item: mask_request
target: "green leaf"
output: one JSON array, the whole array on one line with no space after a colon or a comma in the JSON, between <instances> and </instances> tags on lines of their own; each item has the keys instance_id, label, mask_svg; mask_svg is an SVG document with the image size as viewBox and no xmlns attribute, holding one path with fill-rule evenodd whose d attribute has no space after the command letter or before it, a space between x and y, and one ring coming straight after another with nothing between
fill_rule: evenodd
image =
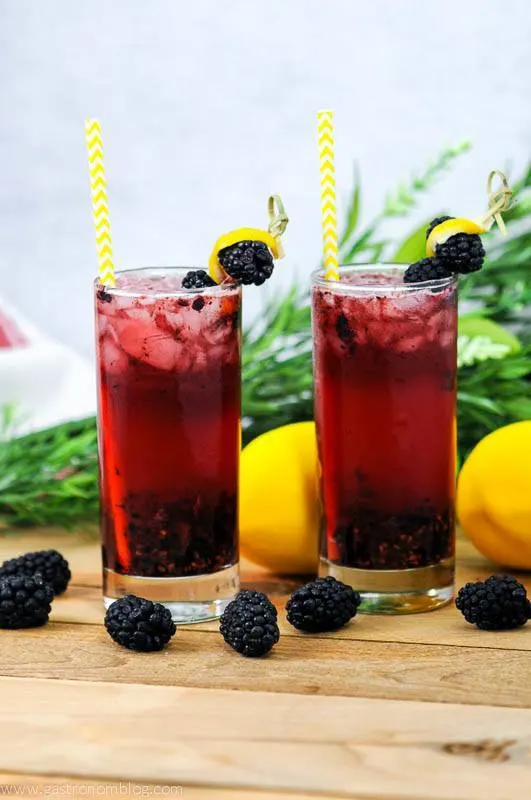
<instances>
[{"instance_id":1,"label":"green leaf","mask_svg":"<svg viewBox=\"0 0 531 800\"><path fill-rule=\"evenodd\" d=\"M486 336L469 337L464 335L459 335L457 342L457 360L458 366L470 366L480 361L485 361L489 359L503 359L511 349L507 344L501 343L496 343Z\"/></svg>"},{"instance_id":2,"label":"green leaf","mask_svg":"<svg viewBox=\"0 0 531 800\"><path fill-rule=\"evenodd\" d=\"M354 187L347 212L347 216L344 231L340 239L339 246L341 247L349 241L357 226L359 218L361 195L361 182L358 168L356 164L354 167Z\"/></svg>"},{"instance_id":3,"label":"green leaf","mask_svg":"<svg viewBox=\"0 0 531 800\"><path fill-rule=\"evenodd\" d=\"M443 172L447 170L456 158L469 150L471 146L470 142L464 141L456 146L444 149L438 157L430 164L424 172L412 178L409 183L400 183L396 190L389 192L385 200L382 218L404 216L416 205L417 195L430 189Z\"/></svg>"},{"instance_id":4,"label":"green leaf","mask_svg":"<svg viewBox=\"0 0 531 800\"><path fill-rule=\"evenodd\" d=\"M364 252L373 248L377 244L371 241L374 231L372 227L368 227L354 242L344 248L341 254L341 260L343 264L353 263L354 260Z\"/></svg>"},{"instance_id":5,"label":"green leaf","mask_svg":"<svg viewBox=\"0 0 531 800\"><path fill-rule=\"evenodd\" d=\"M425 222L405 238L391 257L391 261L397 263L412 263L425 257L426 253L426 230L430 222L437 215L433 215Z\"/></svg>"},{"instance_id":6,"label":"green leaf","mask_svg":"<svg viewBox=\"0 0 531 800\"><path fill-rule=\"evenodd\" d=\"M511 399L506 402L506 409L516 420L524 420L531 419L531 397L520 397Z\"/></svg>"},{"instance_id":7,"label":"green leaf","mask_svg":"<svg viewBox=\"0 0 531 800\"><path fill-rule=\"evenodd\" d=\"M494 322L490 319L476 314L466 314L459 317L459 321L458 328L460 336L465 336L472 340L475 337L482 337L490 339L494 344L502 344L506 346L508 352L515 353L521 351L521 344L517 337L500 325Z\"/></svg>"}]
</instances>

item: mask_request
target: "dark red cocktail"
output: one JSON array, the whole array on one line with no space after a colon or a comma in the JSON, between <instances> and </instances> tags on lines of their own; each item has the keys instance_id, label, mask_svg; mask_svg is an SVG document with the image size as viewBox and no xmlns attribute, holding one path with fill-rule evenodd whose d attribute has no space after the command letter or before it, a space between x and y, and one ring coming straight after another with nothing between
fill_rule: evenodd
<instances>
[{"instance_id":1,"label":"dark red cocktail","mask_svg":"<svg viewBox=\"0 0 531 800\"><path fill-rule=\"evenodd\" d=\"M435 607L450 599L453 581L454 535L456 352L457 295L454 278L415 284L403 284L401 267L342 268L340 282L326 282L319 273L313 283L313 316L315 351L315 404L322 478L323 522L321 573L334 575L361 590L366 610L389 611L412 611Z\"/></svg>"},{"instance_id":2,"label":"dark red cocktail","mask_svg":"<svg viewBox=\"0 0 531 800\"><path fill-rule=\"evenodd\" d=\"M128 592L168 604L175 619L190 621L218 615L238 590L237 494L240 435L240 289L234 286L219 286L198 290L183 290L181 284L186 270L134 270L118 274L115 288L96 287L96 318L99 377L99 420L101 484L101 518L104 571L104 593L107 603Z\"/></svg>"}]
</instances>

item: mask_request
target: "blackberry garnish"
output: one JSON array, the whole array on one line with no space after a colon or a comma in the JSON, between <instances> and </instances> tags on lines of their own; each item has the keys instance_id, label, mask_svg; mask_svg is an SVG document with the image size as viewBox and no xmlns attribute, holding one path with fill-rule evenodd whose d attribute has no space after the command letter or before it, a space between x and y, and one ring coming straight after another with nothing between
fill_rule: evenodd
<instances>
[{"instance_id":1,"label":"blackberry garnish","mask_svg":"<svg viewBox=\"0 0 531 800\"><path fill-rule=\"evenodd\" d=\"M186 289L197 289L215 286L216 282L211 278L205 270L191 270L184 276L182 283L182 287Z\"/></svg>"},{"instance_id":2,"label":"blackberry garnish","mask_svg":"<svg viewBox=\"0 0 531 800\"><path fill-rule=\"evenodd\" d=\"M513 577L508 575L494 575L483 581L469 582L459 590L456 600L456 605L468 622L483 630L497 630L512 629L523 626L531 616L531 604L527 597L527 593L525 587Z\"/></svg>"},{"instance_id":3,"label":"blackberry garnish","mask_svg":"<svg viewBox=\"0 0 531 800\"><path fill-rule=\"evenodd\" d=\"M40 574L45 582L52 586L54 592L57 596L65 591L71 578L71 574L68 563L58 551L53 549L27 553L19 557L5 561L0 568L0 577L17 575L30 576Z\"/></svg>"},{"instance_id":4,"label":"blackberry garnish","mask_svg":"<svg viewBox=\"0 0 531 800\"><path fill-rule=\"evenodd\" d=\"M112 296L110 293L106 292L104 288L100 288L97 292L97 296L100 301L104 303L108 303L112 302Z\"/></svg>"},{"instance_id":5,"label":"blackberry garnish","mask_svg":"<svg viewBox=\"0 0 531 800\"><path fill-rule=\"evenodd\" d=\"M451 216L445 215L446 216L441 216L433 219L428 226L426 230L426 240L434 228L440 224L446 221L455 218Z\"/></svg>"},{"instance_id":6,"label":"blackberry garnish","mask_svg":"<svg viewBox=\"0 0 531 800\"><path fill-rule=\"evenodd\" d=\"M466 274L479 270L483 264L485 253L480 235L461 232L455 234L448 238L446 242L435 245L435 254L440 263L450 271ZM443 216L433 219L426 231L426 238L428 238L433 229L441 223L455 218L451 216Z\"/></svg>"},{"instance_id":7,"label":"blackberry garnish","mask_svg":"<svg viewBox=\"0 0 531 800\"><path fill-rule=\"evenodd\" d=\"M116 601L109 608L105 617L105 626L112 639L119 644L131 650L143 652L149 652L162 650L176 632L176 626L172 619L170 611L163 605L132 595L128 595Z\"/></svg>"},{"instance_id":8,"label":"blackberry garnish","mask_svg":"<svg viewBox=\"0 0 531 800\"><path fill-rule=\"evenodd\" d=\"M229 247L224 248L218 252L218 259L225 272L238 283L246 285L261 285L271 276L274 266L272 254L266 245L259 241L241 241Z\"/></svg>"},{"instance_id":9,"label":"blackberry garnish","mask_svg":"<svg viewBox=\"0 0 531 800\"><path fill-rule=\"evenodd\" d=\"M480 236L476 234L458 233L449 238L446 242L435 246L435 250L436 256L440 263L448 269L461 274L468 274L477 271L482 267L485 256L485 251Z\"/></svg>"},{"instance_id":10,"label":"blackberry garnish","mask_svg":"<svg viewBox=\"0 0 531 800\"><path fill-rule=\"evenodd\" d=\"M323 578L319 578L294 591L286 605L286 610L288 622L299 630L312 633L337 630L342 627L355 616L361 601L360 594L347 585L330 576Z\"/></svg>"},{"instance_id":11,"label":"blackberry garnish","mask_svg":"<svg viewBox=\"0 0 531 800\"><path fill-rule=\"evenodd\" d=\"M277 622L277 611L265 594L256 591L244 590L239 593L234 600L228 604L220 619L220 631L226 643L239 653L249 657L259 657L265 655L279 640L279 630Z\"/></svg>"},{"instance_id":12,"label":"blackberry garnish","mask_svg":"<svg viewBox=\"0 0 531 800\"><path fill-rule=\"evenodd\" d=\"M15 629L39 627L47 623L54 594L52 587L43 581L41 575L15 575L7 576L0 576L0 628L9 629Z\"/></svg>"},{"instance_id":13,"label":"blackberry garnish","mask_svg":"<svg viewBox=\"0 0 531 800\"><path fill-rule=\"evenodd\" d=\"M435 280L451 277L452 273L442 264L438 258L425 258L410 265L405 272L403 278L404 282L408 283L412 283Z\"/></svg>"}]
</instances>

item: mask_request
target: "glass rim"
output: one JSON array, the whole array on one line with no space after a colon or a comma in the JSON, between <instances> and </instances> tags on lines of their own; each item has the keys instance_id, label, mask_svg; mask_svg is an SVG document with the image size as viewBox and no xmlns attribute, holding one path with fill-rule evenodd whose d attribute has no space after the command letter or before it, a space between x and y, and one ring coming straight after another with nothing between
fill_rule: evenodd
<instances>
[{"instance_id":1,"label":"glass rim","mask_svg":"<svg viewBox=\"0 0 531 800\"><path fill-rule=\"evenodd\" d=\"M339 280L326 279L324 275L325 271L322 266L311 273L311 280L312 286L322 287L338 293L359 295L387 294L400 294L430 290L441 290L458 283L458 274L453 274L449 277L420 282L393 284L384 282L367 284L359 283L346 283ZM361 263L340 265L339 270L341 275L350 272L364 273L371 272L378 272L405 271L410 264L397 262L367 262Z\"/></svg>"},{"instance_id":2,"label":"glass rim","mask_svg":"<svg viewBox=\"0 0 531 800\"><path fill-rule=\"evenodd\" d=\"M102 283L100 277L96 276L93 282L95 289L103 289L107 294L123 297L147 297L151 298L188 297L193 294L199 294L216 296L224 293L235 292L241 293L241 286L234 283L225 282L211 286L188 289L183 287L173 290L152 291L148 290L138 290L116 286L107 286ZM161 274L165 272L172 274L186 272L193 270L209 270L202 266L170 266L126 267L115 272L116 277L137 273L157 273Z\"/></svg>"}]
</instances>

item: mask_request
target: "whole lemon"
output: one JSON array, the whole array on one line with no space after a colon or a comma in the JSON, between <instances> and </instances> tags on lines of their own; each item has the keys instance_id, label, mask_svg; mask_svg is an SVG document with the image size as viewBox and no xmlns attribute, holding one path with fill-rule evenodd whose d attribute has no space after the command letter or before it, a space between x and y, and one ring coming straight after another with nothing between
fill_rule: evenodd
<instances>
[{"instance_id":1,"label":"whole lemon","mask_svg":"<svg viewBox=\"0 0 531 800\"><path fill-rule=\"evenodd\" d=\"M259 565L279 573L304 574L316 572L318 560L319 516L317 467L318 461L315 428L314 422L303 422L283 426L263 434L252 441L242 451L240 465L240 544L242 555Z\"/></svg>"},{"instance_id":2,"label":"whole lemon","mask_svg":"<svg viewBox=\"0 0 531 800\"><path fill-rule=\"evenodd\" d=\"M488 435L477 445L463 465L459 476L457 496L457 509L459 520L464 531L480 552L489 559L505 566L518 569L531 569L531 421L524 421L505 426Z\"/></svg>"}]
</instances>

